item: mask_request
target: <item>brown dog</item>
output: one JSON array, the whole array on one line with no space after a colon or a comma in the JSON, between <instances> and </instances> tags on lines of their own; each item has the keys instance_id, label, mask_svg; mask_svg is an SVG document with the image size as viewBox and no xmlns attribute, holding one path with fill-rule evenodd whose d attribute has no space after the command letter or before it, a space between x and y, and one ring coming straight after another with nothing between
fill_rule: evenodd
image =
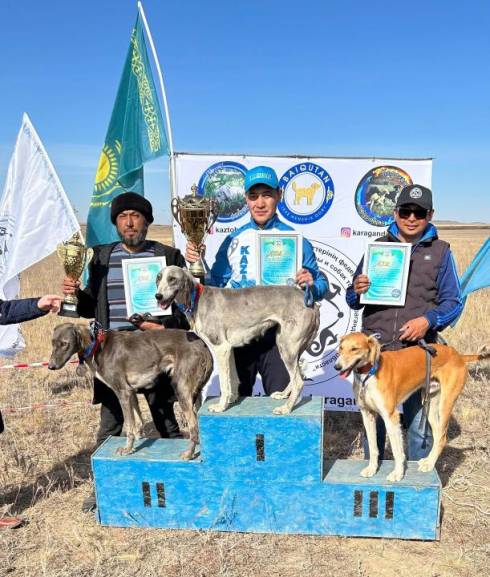
<instances>
[{"instance_id":1,"label":"brown dog","mask_svg":"<svg viewBox=\"0 0 490 577\"><path fill-rule=\"evenodd\" d=\"M87 327L73 323L64 323L55 327L52 340L52 352L48 368L54 370L62 368L74 354L78 354L96 377L112 389L117 396L122 408L127 438L126 446L118 452L124 455L133 452L134 440L140 437L142 419L136 395L137 390L152 386L161 373L169 374L177 399L188 424L190 440L189 448L181 455L181 459L192 459L199 439L195 404L200 400L199 396L212 372L213 362L211 354L204 342L193 333L176 329L168 329L160 331L151 330L142 332L114 331L101 331L95 341Z\"/></svg>"},{"instance_id":2,"label":"brown dog","mask_svg":"<svg viewBox=\"0 0 490 577\"><path fill-rule=\"evenodd\" d=\"M405 469L405 458L401 428L397 406L426 383L425 353L422 348L415 346L396 351L380 352L380 345L375 337L356 332L343 336L340 341L339 354L335 367L344 378L354 371L354 393L361 412L369 446L370 458L368 466L361 471L361 476L372 477L378 469L378 453L375 420L377 413L383 418L391 445L396 468L386 477L390 481L399 481L403 478ZM490 350L487 346L477 355L460 355L453 347L435 344L436 355L432 358L430 400L428 418L432 431L434 442L432 449L427 457L418 462L419 471L429 471L433 469L437 460L445 445L449 419L454 405L463 388L467 375L466 363L490 357ZM368 371L374 366L373 375Z\"/></svg>"}]
</instances>

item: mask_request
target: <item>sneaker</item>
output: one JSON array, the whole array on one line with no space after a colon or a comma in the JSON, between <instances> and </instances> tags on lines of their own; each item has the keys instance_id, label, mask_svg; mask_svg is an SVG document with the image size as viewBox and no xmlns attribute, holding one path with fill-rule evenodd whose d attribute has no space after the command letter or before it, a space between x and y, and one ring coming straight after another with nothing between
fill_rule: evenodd
<instances>
[{"instance_id":1,"label":"sneaker","mask_svg":"<svg viewBox=\"0 0 490 577\"><path fill-rule=\"evenodd\" d=\"M5 529L11 529L19 527L24 523L24 519L16 517L4 517L0 519L0 530Z\"/></svg>"},{"instance_id":2,"label":"sneaker","mask_svg":"<svg viewBox=\"0 0 490 577\"><path fill-rule=\"evenodd\" d=\"M86 497L82 503L82 512L84 513L88 513L93 512L96 510L97 506L95 494L93 491L88 497Z\"/></svg>"}]
</instances>

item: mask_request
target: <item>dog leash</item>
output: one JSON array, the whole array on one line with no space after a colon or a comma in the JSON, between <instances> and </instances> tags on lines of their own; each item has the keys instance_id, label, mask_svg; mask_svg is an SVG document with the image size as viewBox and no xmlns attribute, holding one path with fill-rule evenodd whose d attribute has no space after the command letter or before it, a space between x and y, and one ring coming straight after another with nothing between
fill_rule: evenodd
<instances>
[{"instance_id":1,"label":"dog leash","mask_svg":"<svg viewBox=\"0 0 490 577\"><path fill-rule=\"evenodd\" d=\"M419 424L419 430L426 430L428 422L428 414L430 403L430 393L431 371L431 365L432 357L436 356L437 352L435 348L427 343L424 339L420 339L417 343L425 352L425 359L426 373L425 384L422 401L422 408L423 414Z\"/></svg>"},{"instance_id":2,"label":"dog leash","mask_svg":"<svg viewBox=\"0 0 490 577\"><path fill-rule=\"evenodd\" d=\"M306 284L304 291L304 303L306 307L313 307L314 303L314 299L313 292L308 284Z\"/></svg>"}]
</instances>

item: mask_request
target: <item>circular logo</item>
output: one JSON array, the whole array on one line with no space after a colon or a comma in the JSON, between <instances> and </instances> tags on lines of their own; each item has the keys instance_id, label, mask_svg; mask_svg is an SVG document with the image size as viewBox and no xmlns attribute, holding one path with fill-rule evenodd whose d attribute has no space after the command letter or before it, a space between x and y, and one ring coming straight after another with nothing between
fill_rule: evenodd
<instances>
[{"instance_id":1,"label":"circular logo","mask_svg":"<svg viewBox=\"0 0 490 577\"><path fill-rule=\"evenodd\" d=\"M416 187L412 189L409 194L412 199L418 199L422 197L422 191L420 188Z\"/></svg>"},{"instance_id":2,"label":"circular logo","mask_svg":"<svg viewBox=\"0 0 490 577\"><path fill-rule=\"evenodd\" d=\"M224 161L211 165L201 176L198 185L198 195L208 197L215 199L218 205L218 222L230 222L236 220L246 214L248 209L245 198L244 189L244 177L247 169L244 165L230 161Z\"/></svg>"},{"instance_id":3,"label":"circular logo","mask_svg":"<svg viewBox=\"0 0 490 577\"><path fill-rule=\"evenodd\" d=\"M314 222L325 215L331 207L334 196L334 184L328 172L322 167L314 163L306 162L294 166L287 170L280 179L279 185L283 190L283 197L278 206L280 212L288 221L298 224L306 224Z\"/></svg>"},{"instance_id":4,"label":"circular logo","mask_svg":"<svg viewBox=\"0 0 490 577\"><path fill-rule=\"evenodd\" d=\"M394 298L398 298L401 294L401 292L400 290L395 288L395 289L392 290L392 295Z\"/></svg>"},{"instance_id":5,"label":"circular logo","mask_svg":"<svg viewBox=\"0 0 490 577\"><path fill-rule=\"evenodd\" d=\"M396 201L402 189L407 185L412 184L412 178L403 170L394 166L380 166L371 170L362 178L357 187L355 195L355 203L357 211L363 220L375 226L387 226L393 221L393 212L396 205Z\"/></svg>"}]
</instances>

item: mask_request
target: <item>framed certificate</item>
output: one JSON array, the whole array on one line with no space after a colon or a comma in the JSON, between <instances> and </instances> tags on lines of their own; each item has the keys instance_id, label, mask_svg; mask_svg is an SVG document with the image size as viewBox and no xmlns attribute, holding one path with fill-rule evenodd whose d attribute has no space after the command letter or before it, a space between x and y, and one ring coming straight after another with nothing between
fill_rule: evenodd
<instances>
[{"instance_id":1,"label":"framed certificate","mask_svg":"<svg viewBox=\"0 0 490 577\"><path fill-rule=\"evenodd\" d=\"M302 267L302 252L303 238L301 233L294 231L258 231L257 236L257 284L266 286L275 285L294 285L297 271Z\"/></svg>"},{"instance_id":2,"label":"framed certificate","mask_svg":"<svg viewBox=\"0 0 490 577\"><path fill-rule=\"evenodd\" d=\"M122 260L122 265L124 284L125 297L128 317L136 313L142 314L149 313L155 316L167 315L171 314L171 308L164 310L159 307L155 297L156 289L156 277L161 270L166 267L166 260L164 256L154 256L156 257L128 258Z\"/></svg>"},{"instance_id":3,"label":"framed certificate","mask_svg":"<svg viewBox=\"0 0 490 577\"><path fill-rule=\"evenodd\" d=\"M370 283L368 291L360 296L360 303L365 304L401 306L405 304L408 277L412 244L408 243L372 242L367 245L363 266L363 273L369 277Z\"/></svg>"}]
</instances>

